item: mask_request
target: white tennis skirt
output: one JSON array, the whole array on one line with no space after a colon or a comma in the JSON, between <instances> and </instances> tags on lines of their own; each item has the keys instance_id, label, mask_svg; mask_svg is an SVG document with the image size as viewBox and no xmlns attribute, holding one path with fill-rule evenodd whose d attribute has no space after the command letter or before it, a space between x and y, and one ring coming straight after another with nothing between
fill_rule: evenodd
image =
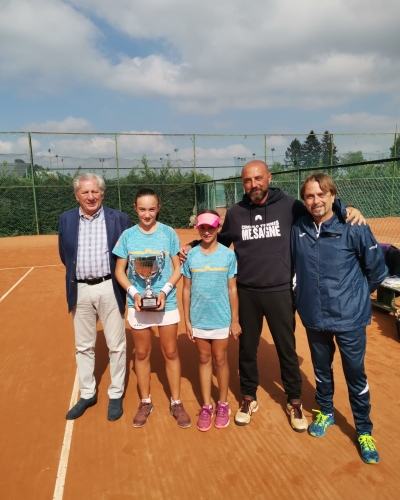
<instances>
[{"instance_id":1,"label":"white tennis skirt","mask_svg":"<svg viewBox=\"0 0 400 500\"><path fill-rule=\"evenodd\" d=\"M212 340L221 339L225 339L229 337L229 331L230 331L229 327L225 328L213 329L208 330L206 329L192 328L193 333L193 337L197 337L198 338Z\"/></svg>"},{"instance_id":2,"label":"white tennis skirt","mask_svg":"<svg viewBox=\"0 0 400 500\"><path fill-rule=\"evenodd\" d=\"M179 323L180 317L179 310L177 309L170 311L142 311L138 312L134 307L128 307L128 313L127 318L131 328L136 329L145 329L154 326L165 326L173 324Z\"/></svg>"}]
</instances>

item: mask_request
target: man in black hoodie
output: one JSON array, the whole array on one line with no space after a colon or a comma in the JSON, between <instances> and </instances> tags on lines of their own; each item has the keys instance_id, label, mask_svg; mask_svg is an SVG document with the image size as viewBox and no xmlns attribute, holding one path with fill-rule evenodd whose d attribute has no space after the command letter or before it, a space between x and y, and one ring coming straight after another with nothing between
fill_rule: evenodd
<instances>
[{"instance_id":1,"label":"man in black hoodie","mask_svg":"<svg viewBox=\"0 0 400 500\"><path fill-rule=\"evenodd\" d=\"M290 243L291 228L294 221L308 213L302 202L284 194L279 188L270 188L271 174L266 163L258 160L252 160L243 167L242 180L245 192L242 201L231 207L227 213L217 241L229 247L233 242L238 264L237 283L239 299L239 320L242 330L239 340L239 364L240 386L243 397L242 404L235 416L235 424L242 426L250 423L251 417L258 409L256 392L259 384L257 353L262 327L263 317L265 316L278 353L282 382L287 398L287 410L293 430L304 433L308 426L307 420L303 412L300 398L302 382L297 354L295 350L294 321L294 312L291 291L292 271L291 266ZM351 217L360 213L354 208Z\"/></svg>"}]
</instances>

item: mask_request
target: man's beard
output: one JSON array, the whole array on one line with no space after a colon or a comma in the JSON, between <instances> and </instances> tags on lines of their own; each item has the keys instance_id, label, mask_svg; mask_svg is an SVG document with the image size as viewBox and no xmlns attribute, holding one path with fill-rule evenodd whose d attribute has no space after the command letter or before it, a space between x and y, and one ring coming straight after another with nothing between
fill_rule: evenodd
<instances>
[{"instance_id":1,"label":"man's beard","mask_svg":"<svg viewBox=\"0 0 400 500\"><path fill-rule=\"evenodd\" d=\"M268 188L264 190L257 189L256 191L252 191L249 193L249 197L253 202L262 200L264 198L268 192Z\"/></svg>"}]
</instances>

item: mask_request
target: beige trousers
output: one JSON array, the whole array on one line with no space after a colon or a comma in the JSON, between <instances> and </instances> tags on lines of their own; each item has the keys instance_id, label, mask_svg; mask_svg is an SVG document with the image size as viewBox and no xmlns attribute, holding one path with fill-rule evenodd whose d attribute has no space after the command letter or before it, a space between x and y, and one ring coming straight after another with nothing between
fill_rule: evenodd
<instances>
[{"instance_id":1,"label":"beige trousers","mask_svg":"<svg viewBox=\"0 0 400 500\"><path fill-rule=\"evenodd\" d=\"M109 351L111 382L108 392L110 400L122 397L124 391L126 367L126 340L124 316L120 313L112 285L112 279L96 285L88 285L84 283L78 283L77 303L72 312L73 322L75 333L76 359L79 378L79 384L82 398L88 399L94 396L96 392L96 383L94 375L95 357L95 347L97 335L97 318L102 322L105 338Z\"/></svg>"}]
</instances>

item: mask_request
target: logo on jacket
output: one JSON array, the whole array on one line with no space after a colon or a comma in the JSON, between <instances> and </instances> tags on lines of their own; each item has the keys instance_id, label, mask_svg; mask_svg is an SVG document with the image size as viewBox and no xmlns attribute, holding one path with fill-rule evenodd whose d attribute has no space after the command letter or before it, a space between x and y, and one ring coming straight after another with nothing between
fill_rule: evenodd
<instances>
[{"instance_id":1,"label":"logo on jacket","mask_svg":"<svg viewBox=\"0 0 400 500\"><path fill-rule=\"evenodd\" d=\"M306 233L301 233L300 232L299 237L303 237Z\"/></svg>"},{"instance_id":2,"label":"logo on jacket","mask_svg":"<svg viewBox=\"0 0 400 500\"><path fill-rule=\"evenodd\" d=\"M260 220L262 220L262 216L260 215L256 215L255 217L255 221Z\"/></svg>"},{"instance_id":3,"label":"logo on jacket","mask_svg":"<svg viewBox=\"0 0 400 500\"><path fill-rule=\"evenodd\" d=\"M263 224L251 225L242 225L242 240L246 240L261 239L273 237L279 237L281 236L279 220Z\"/></svg>"},{"instance_id":4,"label":"logo on jacket","mask_svg":"<svg viewBox=\"0 0 400 500\"><path fill-rule=\"evenodd\" d=\"M369 250L376 249L377 248L377 244L375 245L370 247Z\"/></svg>"}]
</instances>

